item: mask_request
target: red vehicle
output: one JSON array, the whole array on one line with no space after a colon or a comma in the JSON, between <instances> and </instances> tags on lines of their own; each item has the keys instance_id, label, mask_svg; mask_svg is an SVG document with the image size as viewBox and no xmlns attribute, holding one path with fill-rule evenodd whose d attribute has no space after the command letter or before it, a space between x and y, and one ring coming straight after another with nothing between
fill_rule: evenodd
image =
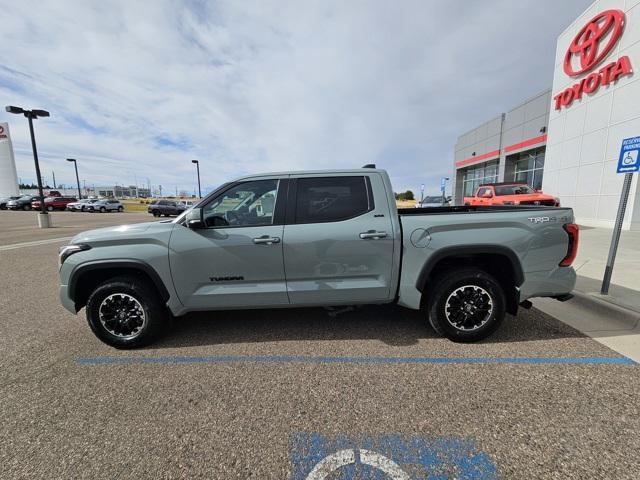
<instances>
[{"instance_id":1,"label":"red vehicle","mask_svg":"<svg viewBox=\"0 0 640 480\"><path fill-rule=\"evenodd\" d=\"M527 183L504 182L506 183L497 183L480 185L472 197L464 197L464 205L518 205L541 206L551 206L560 207L560 201L558 198L533 189Z\"/></svg>"},{"instance_id":2,"label":"red vehicle","mask_svg":"<svg viewBox=\"0 0 640 480\"><path fill-rule=\"evenodd\" d=\"M68 197L58 196L56 197L45 197L44 201L46 210L50 211L57 210L65 210L67 205L67 204L78 201L73 197ZM31 208L38 211L41 207L40 200L36 200L31 203Z\"/></svg>"}]
</instances>

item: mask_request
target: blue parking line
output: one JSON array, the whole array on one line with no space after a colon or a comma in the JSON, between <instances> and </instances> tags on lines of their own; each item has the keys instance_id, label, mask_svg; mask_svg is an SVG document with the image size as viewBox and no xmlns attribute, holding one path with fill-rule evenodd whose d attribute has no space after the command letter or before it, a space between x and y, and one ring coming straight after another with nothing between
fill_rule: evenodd
<instances>
[{"instance_id":1,"label":"blue parking line","mask_svg":"<svg viewBox=\"0 0 640 480\"><path fill-rule=\"evenodd\" d=\"M105 357L84 357L76 359L79 365L168 364L206 364L229 363L299 363L322 364L344 363L351 364L577 364L599 364L636 365L636 362L626 357L396 357L314 356L292 355L257 355L253 356L223 355L209 355L205 356L127 356Z\"/></svg>"}]
</instances>

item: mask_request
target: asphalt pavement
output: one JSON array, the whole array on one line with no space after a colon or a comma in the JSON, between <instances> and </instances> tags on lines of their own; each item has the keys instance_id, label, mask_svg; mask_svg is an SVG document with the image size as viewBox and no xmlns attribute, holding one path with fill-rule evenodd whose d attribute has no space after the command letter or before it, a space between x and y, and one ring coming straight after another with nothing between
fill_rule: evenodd
<instances>
[{"instance_id":1,"label":"asphalt pavement","mask_svg":"<svg viewBox=\"0 0 640 480\"><path fill-rule=\"evenodd\" d=\"M57 295L57 249L65 242L25 245L0 252L0 478L131 478L296 479L409 478L588 478L635 479L640 473L640 371L638 365L552 317L534 309L506 319L500 331L484 342L464 346L436 337L421 313L390 306L367 306L333 316L323 309L260 310L192 314L176 320L170 333L157 344L142 350L117 351L99 342L88 329L83 311L76 317L60 307ZM23 212L0 212L0 246L65 237L104 222L143 221L150 217L134 214L63 214L58 221L68 229L58 236L31 228Z\"/></svg>"}]
</instances>

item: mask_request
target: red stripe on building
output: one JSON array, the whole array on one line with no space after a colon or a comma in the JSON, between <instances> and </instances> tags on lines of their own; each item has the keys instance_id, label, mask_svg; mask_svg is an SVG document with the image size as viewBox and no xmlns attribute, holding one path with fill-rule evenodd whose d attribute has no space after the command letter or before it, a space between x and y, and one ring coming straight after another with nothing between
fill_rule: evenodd
<instances>
[{"instance_id":1,"label":"red stripe on building","mask_svg":"<svg viewBox=\"0 0 640 480\"><path fill-rule=\"evenodd\" d=\"M456 162L455 165L457 168L465 166L490 158L495 157L499 157L500 153L500 150L494 150L496 151L489 152L481 155L475 156Z\"/></svg>"},{"instance_id":2,"label":"red stripe on building","mask_svg":"<svg viewBox=\"0 0 640 480\"><path fill-rule=\"evenodd\" d=\"M545 134L540 136L528 139L522 142L518 143L508 146L504 149L506 153L526 147L547 141L547 134Z\"/></svg>"}]
</instances>

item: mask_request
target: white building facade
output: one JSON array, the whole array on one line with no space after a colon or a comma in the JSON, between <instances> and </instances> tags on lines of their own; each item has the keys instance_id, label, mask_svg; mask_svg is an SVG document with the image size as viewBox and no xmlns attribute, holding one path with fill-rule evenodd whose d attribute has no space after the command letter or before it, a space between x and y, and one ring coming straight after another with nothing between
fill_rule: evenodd
<instances>
[{"instance_id":1,"label":"white building facade","mask_svg":"<svg viewBox=\"0 0 640 480\"><path fill-rule=\"evenodd\" d=\"M0 198L3 198L19 194L18 187L18 180L13 149L9 129L8 123L0 123Z\"/></svg>"},{"instance_id":2,"label":"white building facade","mask_svg":"<svg viewBox=\"0 0 640 480\"><path fill-rule=\"evenodd\" d=\"M580 225L612 227L616 217L624 175L615 173L623 139L640 136L640 0L597 0L558 37L551 99L543 181L543 191L559 196L563 206L571 206ZM623 229L640 230L640 190L638 186L638 173L634 175Z\"/></svg>"}]
</instances>

